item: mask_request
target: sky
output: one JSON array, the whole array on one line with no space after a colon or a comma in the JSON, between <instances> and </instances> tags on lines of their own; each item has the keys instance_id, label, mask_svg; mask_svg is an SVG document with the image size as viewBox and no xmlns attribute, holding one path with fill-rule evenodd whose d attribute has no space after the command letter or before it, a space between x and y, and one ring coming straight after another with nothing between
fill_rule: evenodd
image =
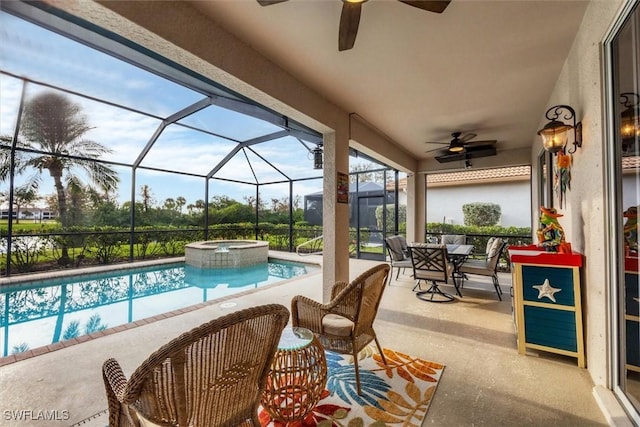
<instances>
[{"instance_id":1,"label":"sky","mask_svg":"<svg viewBox=\"0 0 640 427\"><path fill-rule=\"evenodd\" d=\"M207 96L6 13L0 11L0 70L113 103L117 106L73 95L67 95L71 101L80 105L92 128L84 137L108 147L112 152L101 157L109 161L130 164L140 155L163 119ZM142 166L205 175L226 156L236 143L281 130L278 126L246 115L214 106L209 107L185 118L179 122L233 139L233 141L174 124L167 126L142 162ZM294 197L316 192L322 189L321 171L313 170L311 157L306 147L296 138L286 137L253 146L257 155L252 152L235 156L215 177L248 182L270 182L287 180L274 166L291 178L319 177L313 180L294 183ZM159 203L168 198L186 197L187 205L205 197L203 179L185 175L164 173L139 169L136 175L135 193L139 200L140 186L148 185L155 200ZM13 135L23 83L21 79L0 73L0 135ZM208 196L225 195L240 201L255 196L255 186L214 180ZM120 184L116 197L120 203L131 200L131 168L113 166L119 172ZM288 197L288 184L261 186L260 191L263 199ZM50 89L30 82L26 87L25 96L28 101L36 94ZM41 194L53 194L53 184L45 170ZM0 183L0 192L8 189L7 183ZM18 184L28 178L18 177Z\"/></svg>"}]
</instances>

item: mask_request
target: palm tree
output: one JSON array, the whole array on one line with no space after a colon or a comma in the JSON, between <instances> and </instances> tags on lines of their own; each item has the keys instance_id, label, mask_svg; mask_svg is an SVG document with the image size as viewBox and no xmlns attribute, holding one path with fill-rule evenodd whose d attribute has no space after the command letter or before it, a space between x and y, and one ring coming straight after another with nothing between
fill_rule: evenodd
<instances>
[{"instance_id":1,"label":"palm tree","mask_svg":"<svg viewBox=\"0 0 640 427\"><path fill-rule=\"evenodd\" d=\"M167 198L164 202L163 207L168 210L175 210L176 206L176 202L175 199L171 198Z\"/></svg>"},{"instance_id":2,"label":"palm tree","mask_svg":"<svg viewBox=\"0 0 640 427\"><path fill-rule=\"evenodd\" d=\"M92 183L105 192L117 189L119 179L116 171L107 165L94 161L112 151L99 143L81 138L91 129L85 116L81 114L81 106L72 102L66 96L53 92L44 92L25 103L22 119L20 123L20 134L23 139L19 141L16 146L39 151L28 155L16 150L16 173L37 171L31 178L31 182L37 189L42 178L41 173L46 169L53 179L56 192L59 218L63 229L72 224L68 215L67 193L65 185L76 188L81 181L76 172L83 169ZM63 243L61 262L69 262L68 248ZM0 179L5 180L9 174L8 168L0 168ZM4 161L10 153L4 149L0 154Z\"/></svg>"},{"instance_id":3,"label":"palm tree","mask_svg":"<svg viewBox=\"0 0 640 427\"><path fill-rule=\"evenodd\" d=\"M147 184L141 186L140 190L140 194L142 198L143 208L144 212L148 212L154 202L154 200L151 189Z\"/></svg>"},{"instance_id":4,"label":"palm tree","mask_svg":"<svg viewBox=\"0 0 640 427\"><path fill-rule=\"evenodd\" d=\"M182 196L178 196L175 201L176 203L176 207L179 212L182 213L182 208L186 203L186 199Z\"/></svg>"}]
</instances>

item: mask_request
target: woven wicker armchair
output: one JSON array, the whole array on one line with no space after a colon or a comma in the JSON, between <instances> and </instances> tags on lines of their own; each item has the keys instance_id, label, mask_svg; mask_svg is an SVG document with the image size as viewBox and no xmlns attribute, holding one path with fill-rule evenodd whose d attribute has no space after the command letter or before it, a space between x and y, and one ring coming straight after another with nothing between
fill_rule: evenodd
<instances>
[{"instance_id":1,"label":"woven wicker armchair","mask_svg":"<svg viewBox=\"0 0 640 427\"><path fill-rule=\"evenodd\" d=\"M330 303L322 304L303 296L295 296L292 301L292 325L309 329L315 333L326 349L340 353L353 355L355 368L357 389L360 395L360 382L357 353L372 341L375 341L384 363L386 361L373 327L374 322L390 268L389 264L380 264L366 271L348 284L344 282L337 282L332 289Z\"/></svg>"},{"instance_id":2,"label":"woven wicker armchair","mask_svg":"<svg viewBox=\"0 0 640 427\"><path fill-rule=\"evenodd\" d=\"M241 310L213 320L179 336L157 350L134 371L128 381L118 363L113 357L104 362L103 371L109 409L109 427L137 426L153 424L164 426L213 426L252 425L259 426L258 411L262 391L283 329L288 321L289 313L286 307L275 303Z\"/></svg>"}]
</instances>

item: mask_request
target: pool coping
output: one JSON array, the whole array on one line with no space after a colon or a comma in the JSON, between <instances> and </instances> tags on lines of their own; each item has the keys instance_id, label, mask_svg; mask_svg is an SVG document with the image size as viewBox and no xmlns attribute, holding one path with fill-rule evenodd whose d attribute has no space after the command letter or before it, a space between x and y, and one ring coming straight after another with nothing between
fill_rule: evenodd
<instances>
[{"instance_id":1,"label":"pool coping","mask_svg":"<svg viewBox=\"0 0 640 427\"><path fill-rule=\"evenodd\" d=\"M200 309L261 291L286 284L303 276L299 276L263 286L259 288L254 288L208 301L177 309L92 333L83 335L69 340L61 341L3 357L0 357L0 367L72 346L105 336L132 329L151 323ZM48 273L38 273L29 276L29 280L25 280L25 276L6 278L0 281L0 288L7 286L13 286L23 283L28 284L29 282L89 274L100 273L166 264L173 264L179 262L184 262L184 257L175 257L159 260L153 260L106 266L90 267L70 271L59 271ZM289 257L287 253L274 253L269 250L269 258L312 265L318 267L322 266L321 262L303 261L295 254ZM322 274L322 268L317 271L304 276L312 276ZM4 283L5 279L9 283Z\"/></svg>"}]
</instances>

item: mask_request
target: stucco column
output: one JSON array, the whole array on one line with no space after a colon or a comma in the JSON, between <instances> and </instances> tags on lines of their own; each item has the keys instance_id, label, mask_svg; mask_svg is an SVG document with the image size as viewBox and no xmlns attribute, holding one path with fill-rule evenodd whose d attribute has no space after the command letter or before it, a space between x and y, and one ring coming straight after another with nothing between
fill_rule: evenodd
<instances>
[{"instance_id":1,"label":"stucco column","mask_svg":"<svg viewBox=\"0 0 640 427\"><path fill-rule=\"evenodd\" d=\"M338 203L338 173L347 174L347 193L348 191L349 154L348 138L346 133L338 131L337 132L324 135L323 206L323 233L324 237L323 260L323 298L325 302L329 301L331 294L331 288L336 281L349 281L349 203Z\"/></svg>"},{"instance_id":2,"label":"stucco column","mask_svg":"<svg viewBox=\"0 0 640 427\"><path fill-rule=\"evenodd\" d=\"M407 237L408 242L424 242L426 229L426 195L425 174L410 174L407 177Z\"/></svg>"}]
</instances>

